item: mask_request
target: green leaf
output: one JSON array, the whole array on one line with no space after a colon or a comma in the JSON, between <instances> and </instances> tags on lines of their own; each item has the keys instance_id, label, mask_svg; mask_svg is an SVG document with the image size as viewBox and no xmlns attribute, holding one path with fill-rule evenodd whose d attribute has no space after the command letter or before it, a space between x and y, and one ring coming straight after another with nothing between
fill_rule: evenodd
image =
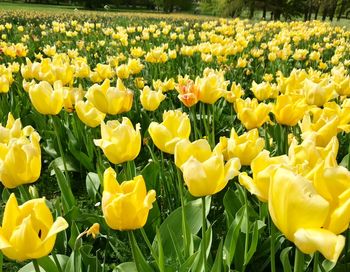
<instances>
[{"instance_id":1,"label":"green leaf","mask_svg":"<svg viewBox=\"0 0 350 272\"><path fill-rule=\"evenodd\" d=\"M81 254L78 252L80 251L73 251L70 256L67 262L67 264L64 270L64 272L82 272L81 261Z\"/></svg>"},{"instance_id":2,"label":"green leaf","mask_svg":"<svg viewBox=\"0 0 350 272\"><path fill-rule=\"evenodd\" d=\"M258 227L259 227L257 222L254 222L253 225L253 231L252 240L248 251L244 262L244 265L247 265L253 256L256 251L259 238L259 231Z\"/></svg>"},{"instance_id":3,"label":"green leaf","mask_svg":"<svg viewBox=\"0 0 350 272\"><path fill-rule=\"evenodd\" d=\"M212 267L211 272L220 272L222 271L223 263L223 240L221 240L218 248L214 263Z\"/></svg>"},{"instance_id":4,"label":"green leaf","mask_svg":"<svg viewBox=\"0 0 350 272\"><path fill-rule=\"evenodd\" d=\"M90 198L95 200L96 198L96 194L97 194L101 183L99 177L97 173L89 172L86 177L86 186L87 192Z\"/></svg>"},{"instance_id":5,"label":"green leaf","mask_svg":"<svg viewBox=\"0 0 350 272\"><path fill-rule=\"evenodd\" d=\"M231 224L227 233L224 244L224 254L226 257L226 264L229 268L230 267L234 256L235 255L236 247L237 240L240 232L241 225L243 221L245 207L241 207L241 208L237 213L235 219Z\"/></svg>"},{"instance_id":6,"label":"green leaf","mask_svg":"<svg viewBox=\"0 0 350 272\"><path fill-rule=\"evenodd\" d=\"M54 165L60 170L63 172L65 170L64 167L63 161L62 157L57 157L57 158L53 160L50 164L48 168L51 169L50 175L54 175L55 174ZM66 165L67 167L67 171L75 172L79 172L79 170L74 164L68 156L65 156Z\"/></svg>"},{"instance_id":7,"label":"green leaf","mask_svg":"<svg viewBox=\"0 0 350 272\"><path fill-rule=\"evenodd\" d=\"M71 233L70 238L68 242L69 245L72 250L75 250L76 248L77 237L79 236L80 232L78 227L74 221L71 224Z\"/></svg>"},{"instance_id":8,"label":"green leaf","mask_svg":"<svg viewBox=\"0 0 350 272\"><path fill-rule=\"evenodd\" d=\"M114 272L138 272L136 265L134 262L127 262L123 263L117 266L113 271Z\"/></svg>"},{"instance_id":9,"label":"green leaf","mask_svg":"<svg viewBox=\"0 0 350 272\"><path fill-rule=\"evenodd\" d=\"M90 254L91 251L93 247L90 245L85 245L80 248L80 251L82 258L83 263L85 267L84 271L85 270L91 272L96 272L100 271L101 267L101 265L97 257Z\"/></svg>"},{"instance_id":10,"label":"green leaf","mask_svg":"<svg viewBox=\"0 0 350 272\"><path fill-rule=\"evenodd\" d=\"M326 259L322 262L322 266L325 272L333 271L331 270L338 264L333 262L332 262Z\"/></svg>"},{"instance_id":11,"label":"green leaf","mask_svg":"<svg viewBox=\"0 0 350 272\"><path fill-rule=\"evenodd\" d=\"M129 238L129 242L130 240L133 255L136 266L138 271L147 272L153 272L153 271L152 267L148 264L143 255L137 243L133 233L130 231L128 232Z\"/></svg>"},{"instance_id":12,"label":"green leaf","mask_svg":"<svg viewBox=\"0 0 350 272\"><path fill-rule=\"evenodd\" d=\"M160 168L159 164L153 161L151 162L150 162L142 169L141 174L143 177L145 181L147 189L155 189L158 180Z\"/></svg>"},{"instance_id":13,"label":"green leaf","mask_svg":"<svg viewBox=\"0 0 350 272\"><path fill-rule=\"evenodd\" d=\"M9 198L10 194L10 191L6 188L4 188L2 192L2 198L3 202L4 202L6 203Z\"/></svg>"},{"instance_id":14,"label":"green leaf","mask_svg":"<svg viewBox=\"0 0 350 272\"><path fill-rule=\"evenodd\" d=\"M182 221L182 214L181 207L179 207L168 216L161 225L159 230L162 241L164 252L164 256L171 258L176 258L176 250L182 252L184 243L183 238L182 227L181 229ZM187 224L192 234L197 234L201 228L202 224L202 206L201 199L197 199L186 204L184 210L185 208L185 215ZM172 241L171 232L173 235L173 239L176 240L176 246L180 247L179 249L175 249ZM210 203L206 203L206 215L209 213ZM157 250L157 239L155 239L153 243L153 247ZM207 201L210 201L210 198L207 198Z\"/></svg>"},{"instance_id":15,"label":"green leaf","mask_svg":"<svg viewBox=\"0 0 350 272\"><path fill-rule=\"evenodd\" d=\"M63 208L65 213L68 213L75 204L75 198L71 190L70 184L66 178L63 174L62 170L57 167L56 163L51 162L51 164L56 175L56 177L61 193Z\"/></svg>"},{"instance_id":16,"label":"green leaf","mask_svg":"<svg viewBox=\"0 0 350 272\"><path fill-rule=\"evenodd\" d=\"M186 272L191 271L191 267L193 266L195 260L196 260L199 253L199 251L197 251L187 259L180 267L179 271L182 272Z\"/></svg>"},{"instance_id":17,"label":"green leaf","mask_svg":"<svg viewBox=\"0 0 350 272\"><path fill-rule=\"evenodd\" d=\"M41 271L50 272L57 272L59 271L56 265L52 256L45 256L45 257L38 259L38 261L40 268ZM59 263L61 267L63 270L68 260L68 256L62 255L56 255L57 258ZM35 269L32 262L30 262L19 270L18 272L35 272Z\"/></svg>"},{"instance_id":18,"label":"green leaf","mask_svg":"<svg viewBox=\"0 0 350 272\"><path fill-rule=\"evenodd\" d=\"M282 263L283 269L283 271L287 272L291 272L292 270L291 265L289 259L289 253L292 249L292 247L288 247L283 249L280 255L280 259Z\"/></svg>"}]
</instances>

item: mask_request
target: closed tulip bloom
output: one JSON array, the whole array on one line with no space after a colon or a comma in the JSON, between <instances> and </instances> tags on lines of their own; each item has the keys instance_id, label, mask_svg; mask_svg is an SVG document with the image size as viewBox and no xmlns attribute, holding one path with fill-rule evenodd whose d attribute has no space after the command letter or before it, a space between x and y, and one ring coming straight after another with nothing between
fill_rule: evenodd
<instances>
[{"instance_id":1,"label":"closed tulip bloom","mask_svg":"<svg viewBox=\"0 0 350 272\"><path fill-rule=\"evenodd\" d=\"M253 98L253 99L248 98L245 100L241 99L237 99L234 105L236 113L238 118L242 123L245 127L245 128L249 130L254 128L258 128L262 126L265 122L270 121L269 115L268 115L270 111L271 110L269 105L262 103L258 103L257 99Z\"/></svg>"},{"instance_id":2,"label":"closed tulip bloom","mask_svg":"<svg viewBox=\"0 0 350 272\"><path fill-rule=\"evenodd\" d=\"M41 138L37 132L32 132L28 138L24 136L17 138L11 138L7 144L0 143L0 181L6 188L14 188L23 184L33 183L39 178L41 169L41 151L39 142Z\"/></svg>"},{"instance_id":3,"label":"closed tulip bloom","mask_svg":"<svg viewBox=\"0 0 350 272\"><path fill-rule=\"evenodd\" d=\"M182 112L178 110L171 110L163 113L163 122L159 124L160 123L152 122L149 127L148 131L155 145L162 151L170 154L174 154L175 146L180 140L189 138L191 130L190 120L187 114Z\"/></svg>"},{"instance_id":4,"label":"closed tulip bloom","mask_svg":"<svg viewBox=\"0 0 350 272\"><path fill-rule=\"evenodd\" d=\"M235 157L239 158L242 165L250 165L253 159L258 155L260 151L262 151L265 145L265 140L259 137L259 133L257 129L253 129L239 136L238 135L233 128L231 132L230 138L222 137L220 139L220 143L218 143L222 145L224 155L226 160Z\"/></svg>"},{"instance_id":5,"label":"closed tulip bloom","mask_svg":"<svg viewBox=\"0 0 350 272\"><path fill-rule=\"evenodd\" d=\"M303 88L305 93L306 102L310 105L322 106L332 98L335 96L335 85L331 83L328 83L328 79L324 80L323 81L319 83L315 83L309 79L305 79Z\"/></svg>"},{"instance_id":6,"label":"closed tulip bloom","mask_svg":"<svg viewBox=\"0 0 350 272\"><path fill-rule=\"evenodd\" d=\"M211 71L209 74L202 78L197 78L194 85L198 86L199 90L199 101L209 104L214 104L218 99L222 97L227 90L227 87L229 83L229 81L225 81L224 77L223 72L218 72Z\"/></svg>"},{"instance_id":7,"label":"closed tulip bloom","mask_svg":"<svg viewBox=\"0 0 350 272\"><path fill-rule=\"evenodd\" d=\"M282 165L288 165L289 161L287 156L285 155L274 157L270 157L268 150L263 150L252 160L251 164L251 168L253 176L252 178L245 172L239 174L239 183L245 187L251 193L257 196L260 201L267 202L270 183L270 177L274 170Z\"/></svg>"},{"instance_id":8,"label":"closed tulip bloom","mask_svg":"<svg viewBox=\"0 0 350 272\"><path fill-rule=\"evenodd\" d=\"M141 72L144 67L145 66L141 63L140 59L129 59L128 62L128 67L130 74L137 74Z\"/></svg>"},{"instance_id":9,"label":"closed tulip bloom","mask_svg":"<svg viewBox=\"0 0 350 272\"><path fill-rule=\"evenodd\" d=\"M135 230L143 227L146 223L149 211L152 207L152 203L156 200L156 193L154 190L146 191L145 181L142 176L136 176L133 180L125 181L120 185L116 179L116 173L111 167L104 171L104 189L102 199L102 211L107 224L111 228L117 230Z\"/></svg>"},{"instance_id":10,"label":"closed tulip bloom","mask_svg":"<svg viewBox=\"0 0 350 272\"><path fill-rule=\"evenodd\" d=\"M85 124L90 127L96 127L101 124L101 123L104 119L106 115L97 109L93 104L88 101L82 102L84 101L78 101L75 106L75 109L78 116L81 121Z\"/></svg>"},{"instance_id":11,"label":"closed tulip bloom","mask_svg":"<svg viewBox=\"0 0 350 272\"><path fill-rule=\"evenodd\" d=\"M18 205L15 195L11 194L6 204L1 227L0 230L0 249L6 257L20 262L25 260L36 259L46 256L52 251L55 243L57 233L58 233L68 228L68 224L64 218L58 217L54 223L52 215L46 204L45 198L30 200L19 206Z\"/></svg>"},{"instance_id":12,"label":"closed tulip bloom","mask_svg":"<svg viewBox=\"0 0 350 272\"><path fill-rule=\"evenodd\" d=\"M275 104L273 110L276 120L279 124L291 126L295 126L304 116L307 109L307 105L303 96L301 95L282 95L278 96Z\"/></svg>"},{"instance_id":13,"label":"closed tulip bloom","mask_svg":"<svg viewBox=\"0 0 350 272\"><path fill-rule=\"evenodd\" d=\"M336 262L345 244L345 238L342 236L338 236L329 230L322 228L327 218L329 210L329 203L320 195L317 192L310 181L303 177L295 174L290 170L279 167L271 177L268 202L269 210L272 220L279 230L303 252L309 254L319 251L328 259L333 262Z\"/></svg>"},{"instance_id":14,"label":"closed tulip bloom","mask_svg":"<svg viewBox=\"0 0 350 272\"><path fill-rule=\"evenodd\" d=\"M62 85L62 81L55 81L52 89L51 84L46 81L42 81L38 84L33 85L29 89L29 96L32 103L34 107L39 113L44 114L57 115L61 110L63 106L64 100L64 94Z\"/></svg>"},{"instance_id":15,"label":"closed tulip bloom","mask_svg":"<svg viewBox=\"0 0 350 272\"><path fill-rule=\"evenodd\" d=\"M130 71L128 67L129 66L125 64L121 64L123 65L118 66L116 70L116 75L117 73L118 78L123 79L127 79L130 75Z\"/></svg>"},{"instance_id":16,"label":"closed tulip bloom","mask_svg":"<svg viewBox=\"0 0 350 272\"><path fill-rule=\"evenodd\" d=\"M137 124L135 130L132 123L127 117L123 117L121 124L118 120L109 121L105 124L103 121L101 124L101 138L103 139L94 140L95 145L100 147L110 162L117 164L133 160L137 157L140 151L141 147L141 141L140 126L141 125Z\"/></svg>"},{"instance_id":17,"label":"closed tulip bloom","mask_svg":"<svg viewBox=\"0 0 350 272\"><path fill-rule=\"evenodd\" d=\"M154 111L159 107L160 103L164 100L166 96L163 94L161 90L155 91L151 90L148 86L145 86L141 92L140 99L142 106L145 110L150 111Z\"/></svg>"},{"instance_id":18,"label":"closed tulip bloom","mask_svg":"<svg viewBox=\"0 0 350 272\"><path fill-rule=\"evenodd\" d=\"M212 153L211 148L209 142L205 139L200 139L195 141L191 143L188 139L183 139L176 144L175 149L174 158L175 156L175 163L177 167L181 168L181 166L191 157L195 157L198 161L202 162L209 158L210 157Z\"/></svg>"},{"instance_id":19,"label":"closed tulip bloom","mask_svg":"<svg viewBox=\"0 0 350 272\"><path fill-rule=\"evenodd\" d=\"M225 165L223 155L218 153L218 154L213 153L212 155L207 158L203 161L200 161L192 155L181 167L183 173L183 177L189 191L193 196L198 197L206 196L215 194L219 192L227 185L228 181L239 174L240 164L239 159L235 158L231 159Z\"/></svg>"},{"instance_id":20,"label":"closed tulip bloom","mask_svg":"<svg viewBox=\"0 0 350 272\"><path fill-rule=\"evenodd\" d=\"M107 78L102 85L95 84L89 88L86 97L98 110L106 114L111 114L113 115L122 113L127 112L131 109L133 100L133 92L126 88L122 81L118 78L116 87L110 87L110 82Z\"/></svg>"}]
</instances>

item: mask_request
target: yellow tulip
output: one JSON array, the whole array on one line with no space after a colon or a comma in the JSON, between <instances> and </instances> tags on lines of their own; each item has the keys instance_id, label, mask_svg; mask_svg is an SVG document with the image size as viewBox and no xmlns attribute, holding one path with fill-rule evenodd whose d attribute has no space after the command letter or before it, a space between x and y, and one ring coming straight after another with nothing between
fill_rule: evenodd
<instances>
[{"instance_id":1,"label":"yellow tulip","mask_svg":"<svg viewBox=\"0 0 350 272\"><path fill-rule=\"evenodd\" d=\"M268 200L268 195L270 183L270 177L274 170L282 165L288 165L289 161L287 156L285 155L274 157L269 157L269 153L267 150L263 150L253 159L251 163L251 167L253 178L249 177L246 172L240 173L239 178L239 183L245 187L251 193L257 196L260 201L267 202Z\"/></svg>"},{"instance_id":2,"label":"yellow tulip","mask_svg":"<svg viewBox=\"0 0 350 272\"><path fill-rule=\"evenodd\" d=\"M327 218L329 210L329 204L322 196L318 194L310 181L300 176L295 174L290 170L279 168L275 172L271 177L268 202L269 212L274 223L277 227L290 241L294 242L299 249L305 253L311 254L318 250L328 259L333 262L336 262L345 244L345 238L342 236L338 236L329 230L322 228Z\"/></svg>"},{"instance_id":3,"label":"yellow tulip","mask_svg":"<svg viewBox=\"0 0 350 272\"><path fill-rule=\"evenodd\" d=\"M110 161L115 164L123 163L124 162L134 160L138 155L140 151L141 147L141 142L140 125L138 124L136 125L136 129L134 129L133 125L127 117L123 117L121 124L118 120L108 121L106 125L102 120L101 127L101 138L103 139L94 140L95 145L101 148L108 159Z\"/></svg>"},{"instance_id":4,"label":"yellow tulip","mask_svg":"<svg viewBox=\"0 0 350 272\"><path fill-rule=\"evenodd\" d=\"M37 259L48 255L53 249L55 242L57 233L58 233L68 228L68 224L64 218L58 217L54 223L52 215L46 204L45 198L30 200L19 206L18 205L15 195L11 194L6 204L1 227L0 230L0 249L7 258L18 261L22 261L32 259Z\"/></svg>"},{"instance_id":5,"label":"yellow tulip","mask_svg":"<svg viewBox=\"0 0 350 272\"><path fill-rule=\"evenodd\" d=\"M209 73L203 78L201 78L197 77L195 84L199 89L199 101L209 104L214 104L219 98L223 96L226 91L229 81L225 81L224 77L224 73L222 72L209 71ZM204 73L206 72L205 70Z\"/></svg>"},{"instance_id":6,"label":"yellow tulip","mask_svg":"<svg viewBox=\"0 0 350 272\"><path fill-rule=\"evenodd\" d=\"M304 90L305 94L306 102L310 105L322 106L333 97L334 97L335 93L335 88L334 84L330 83L328 83L328 79L325 80L319 83L315 83L309 79L305 79L304 84Z\"/></svg>"},{"instance_id":7,"label":"yellow tulip","mask_svg":"<svg viewBox=\"0 0 350 272\"><path fill-rule=\"evenodd\" d=\"M130 73L128 66L125 64L121 64L123 65L118 66L116 70L116 75L117 73L118 78L123 79L127 79L129 77Z\"/></svg>"},{"instance_id":8,"label":"yellow tulip","mask_svg":"<svg viewBox=\"0 0 350 272\"><path fill-rule=\"evenodd\" d=\"M183 139L176 144L174 153L175 161L176 166L179 168L191 157L195 157L198 161L202 162L209 158L210 157L212 153L211 148L209 142L205 139L200 139L195 141L191 143L188 139Z\"/></svg>"},{"instance_id":9,"label":"yellow tulip","mask_svg":"<svg viewBox=\"0 0 350 272\"><path fill-rule=\"evenodd\" d=\"M9 113L8 116L7 122L5 127L4 128L1 124L0 127L0 143L4 143L7 144L10 140L12 138L18 138L22 136L23 135L22 126L20 119L16 119L16 121L11 113ZM26 127L26 130L31 127L27 126L29 127Z\"/></svg>"},{"instance_id":10,"label":"yellow tulip","mask_svg":"<svg viewBox=\"0 0 350 272\"><path fill-rule=\"evenodd\" d=\"M55 81L52 89L51 84L46 81L42 81L38 84L36 84L29 87L29 96L32 103L34 107L39 113L44 114L57 115L61 110L63 106L64 100L63 86L61 81Z\"/></svg>"},{"instance_id":11,"label":"yellow tulip","mask_svg":"<svg viewBox=\"0 0 350 272\"><path fill-rule=\"evenodd\" d=\"M327 167L320 167L317 171L313 183L318 193L327 200L330 204L330 210L329 215L325 223L325 227L335 233L339 234L343 232L348 228L350 220L350 172L345 168L340 166L325 168Z\"/></svg>"},{"instance_id":12,"label":"yellow tulip","mask_svg":"<svg viewBox=\"0 0 350 272\"><path fill-rule=\"evenodd\" d=\"M141 64L140 59L129 59L128 62L128 66L127 64L130 74L132 74L132 75L140 73L144 67L144 66L145 65Z\"/></svg>"},{"instance_id":13,"label":"yellow tulip","mask_svg":"<svg viewBox=\"0 0 350 272\"><path fill-rule=\"evenodd\" d=\"M282 95L278 96L275 104L273 110L276 120L280 124L291 126L295 126L303 117L307 109L307 104L306 104L303 96L299 95Z\"/></svg>"},{"instance_id":14,"label":"yellow tulip","mask_svg":"<svg viewBox=\"0 0 350 272\"><path fill-rule=\"evenodd\" d=\"M152 122L149 126L148 131L155 145L162 151L170 154L174 154L175 146L180 140L189 138L191 130L190 120L187 114L182 112L178 110L171 110L163 113L163 122L159 124L160 123Z\"/></svg>"},{"instance_id":15,"label":"yellow tulip","mask_svg":"<svg viewBox=\"0 0 350 272\"><path fill-rule=\"evenodd\" d=\"M194 105L198 102L199 96L200 91L198 86L194 84L193 80L184 78L182 78L181 80L180 78L178 85L177 84L176 89L179 93L178 97L179 99L185 106L190 107Z\"/></svg>"},{"instance_id":16,"label":"yellow tulip","mask_svg":"<svg viewBox=\"0 0 350 272\"><path fill-rule=\"evenodd\" d=\"M254 81L253 81L251 89L255 97L260 101L267 100L267 99L276 98L278 95L278 90L276 84L271 84L267 82L263 82L259 84L258 84Z\"/></svg>"},{"instance_id":17,"label":"yellow tulip","mask_svg":"<svg viewBox=\"0 0 350 272\"><path fill-rule=\"evenodd\" d=\"M337 130L339 123L339 117L335 115L330 118L324 118L322 117L315 121L316 118L311 119L310 115L308 114L304 116L300 126L302 133L302 138L305 139L309 137L315 137L316 145L323 147L327 145L333 137L337 135Z\"/></svg>"},{"instance_id":18,"label":"yellow tulip","mask_svg":"<svg viewBox=\"0 0 350 272\"><path fill-rule=\"evenodd\" d=\"M101 123L104 119L106 115L93 106L93 104L87 101L83 102L84 101L78 101L75 106L75 109L78 116L81 121L85 124L90 127L96 127L101 124Z\"/></svg>"},{"instance_id":19,"label":"yellow tulip","mask_svg":"<svg viewBox=\"0 0 350 272\"><path fill-rule=\"evenodd\" d=\"M220 138L220 142L219 144L221 147L226 160L235 157L239 158L242 165L249 165L252 161L259 153L264 148L265 144L264 139L259 137L258 129L253 129L239 136L232 127L230 138L222 137Z\"/></svg>"},{"instance_id":20,"label":"yellow tulip","mask_svg":"<svg viewBox=\"0 0 350 272\"><path fill-rule=\"evenodd\" d=\"M116 179L116 173L111 167L104 171L104 189L102 199L102 211L107 224L111 228L117 230L132 230L142 228L146 223L149 211L152 207L152 203L156 200L156 193L153 189L147 192L144 180L142 176L136 176L133 180L125 181L121 184L118 183Z\"/></svg>"},{"instance_id":21,"label":"yellow tulip","mask_svg":"<svg viewBox=\"0 0 350 272\"><path fill-rule=\"evenodd\" d=\"M248 98L245 100L239 98L235 102L234 107L238 118L242 123L248 130L261 127L265 122L270 121L269 115L268 115L271 109L269 105L262 103L258 103L258 100L255 98L252 99Z\"/></svg>"},{"instance_id":22,"label":"yellow tulip","mask_svg":"<svg viewBox=\"0 0 350 272\"><path fill-rule=\"evenodd\" d=\"M19 138L10 138L8 144L0 143L0 181L6 188L14 188L23 184L33 183L39 178L41 169L41 151L39 142L40 138L39 133L32 131L29 136L29 140L25 135Z\"/></svg>"},{"instance_id":23,"label":"yellow tulip","mask_svg":"<svg viewBox=\"0 0 350 272\"><path fill-rule=\"evenodd\" d=\"M220 191L227 185L228 181L239 174L240 164L239 159L236 158L230 159L225 165L223 155L218 153L218 154L213 153L212 155L207 158L203 161L200 161L192 155L183 165L182 163L181 169L183 173L183 177L186 184L190 193L195 197L199 197L216 194Z\"/></svg>"},{"instance_id":24,"label":"yellow tulip","mask_svg":"<svg viewBox=\"0 0 350 272\"><path fill-rule=\"evenodd\" d=\"M106 114L111 114L113 115L122 113L127 112L131 109L133 100L133 92L126 88L121 80L118 78L116 87L110 87L110 83L109 78L105 80L102 85L95 84L89 88L86 97L98 110Z\"/></svg>"},{"instance_id":25,"label":"yellow tulip","mask_svg":"<svg viewBox=\"0 0 350 272\"><path fill-rule=\"evenodd\" d=\"M161 90L155 91L151 90L148 86L145 86L141 92L140 99L142 106L145 110L150 111L154 111L159 107L160 103L164 100L166 96L163 94Z\"/></svg>"},{"instance_id":26,"label":"yellow tulip","mask_svg":"<svg viewBox=\"0 0 350 272\"><path fill-rule=\"evenodd\" d=\"M231 86L230 91L225 92L224 95L225 99L230 103L234 103L237 99L242 97L244 94L245 93L240 84L236 84L234 81Z\"/></svg>"}]
</instances>

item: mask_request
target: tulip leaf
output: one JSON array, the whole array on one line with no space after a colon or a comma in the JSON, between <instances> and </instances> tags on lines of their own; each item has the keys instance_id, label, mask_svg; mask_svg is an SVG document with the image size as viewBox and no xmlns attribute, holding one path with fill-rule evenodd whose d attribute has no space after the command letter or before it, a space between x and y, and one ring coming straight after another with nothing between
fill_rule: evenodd
<instances>
[{"instance_id":1,"label":"tulip leaf","mask_svg":"<svg viewBox=\"0 0 350 272\"><path fill-rule=\"evenodd\" d=\"M2 198L3 202L4 202L6 203L9 198L10 194L10 191L6 188L4 188L2 192Z\"/></svg>"},{"instance_id":2,"label":"tulip leaf","mask_svg":"<svg viewBox=\"0 0 350 272\"><path fill-rule=\"evenodd\" d=\"M100 271L101 267L101 265L97 257L98 256L95 256L91 255L91 251L93 247L90 245L85 245L80 248L80 251L82 258L83 263L85 267L85 271L93 272L97 272Z\"/></svg>"},{"instance_id":3,"label":"tulip leaf","mask_svg":"<svg viewBox=\"0 0 350 272\"><path fill-rule=\"evenodd\" d=\"M159 229L164 251L164 256L168 256L170 258L176 258L176 251L177 249L173 246L180 246L179 252L183 251L184 240L181 226L182 224L182 213L181 206L175 210L166 218L162 224ZM197 234L202 226L202 206L201 199L197 199L186 204L184 210L185 208L185 215L187 224L192 234ZM206 215L209 213L210 203L210 198L205 198L209 203L206 203ZM155 239L153 243L153 247L157 250L157 239ZM172 240L176 241L176 244L172 244Z\"/></svg>"},{"instance_id":4,"label":"tulip leaf","mask_svg":"<svg viewBox=\"0 0 350 272\"><path fill-rule=\"evenodd\" d=\"M241 225L243 221L243 220L244 211L245 207L242 207L237 213L235 219L231 224L227 233L224 244L224 256L226 256L226 264L229 268L230 267L234 256L235 255L236 247L237 242L240 231Z\"/></svg>"},{"instance_id":5,"label":"tulip leaf","mask_svg":"<svg viewBox=\"0 0 350 272\"><path fill-rule=\"evenodd\" d=\"M96 199L96 195L99 191L98 192L101 183L99 177L97 173L89 172L86 177L86 186L87 192L90 198L94 200Z\"/></svg>"},{"instance_id":6,"label":"tulip leaf","mask_svg":"<svg viewBox=\"0 0 350 272\"><path fill-rule=\"evenodd\" d=\"M337 264L336 262L332 262L326 259L322 262L323 271L324 270L326 272L328 272L332 270L336 265Z\"/></svg>"},{"instance_id":7,"label":"tulip leaf","mask_svg":"<svg viewBox=\"0 0 350 272\"><path fill-rule=\"evenodd\" d=\"M134 262L127 262L123 263L117 266L113 271L114 272L138 272L136 265Z\"/></svg>"},{"instance_id":8,"label":"tulip leaf","mask_svg":"<svg viewBox=\"0 0 350 272\"><path fill-rule=\"evenodd\" d=\"M56 163L51 163L56 176L56 178L61 192L63 207L65 214L69 212L74 205L75 207L75 199L73 194L69 183L65 176L63 175L62 170L57 167Z\"/></svg>"},{"instance_id":9,"label":"tulip leaf","mask_svg":"<svg viewBox=\"0 0 350 272\"><path fill-rule=\"evenodd\" d=\"M253 231L251 244L247 253L246 257L244 261L244 265L247 265L253 256L256 251L258 243L259 237L259 225L256 220L256 222L253 223Z\"/></svg>"},{"instance_id":10,"label":"tulip leaf","mask_svg":"<svg viewBox=\"0 0 350 272\"><path fill-rule=\"evenodd\" d=\"M197 251L187 259L180 267L179 271L182 272L186 272L191 271L191 267L192 267L195 260L196 260L199 253L199 251Z\"/></svg>"},{"instance_id":11,"label":"tulip leaf","mask_svg":"<svg viewBox=\"0 0 350 272\"><path fill-rule=\"evenodd\" d=\"M212 267L211 272L221 272L222 270L223 253L223 240L221 240L218 248L214 263Z\"/></svg>"},{"instance_id":12,"label":"tulip leaf","mask_svg":"<svg viewBox=\"0 0 350 272\"><path fill-rule=\"evenodd\" d=\"M49 169L52 169L50 173L50 175L54 175L55 173L54 166L53 168L54 164L59 170L64 171L64 164L62 158L63 157L58 157L52 161L49 166ZM65 159L67 170L69 172L79 172L79 170L74 165L72 161L69 157L66 156Z\"/></svg>"},{"instance_id":13,"label":"tulip leaf","mask_svg":"<svg viewBox=\"0 0 350 272\"><path fill-rule=\"evenodd\" d=\"M82 266L81 268L82 259L81 255L79 252L79 251L74 250L70 256L67 262L66 266L64 270L64 272L82 272Z\"/></svg>"},{"instance_id":14,"label":"tulip leaf","mask_svg":"<svg viewBox=\"0 0 350 272\"><path fill-rule=\"evenodd\" d=\"M292 249L292 247L288 247L283 249L280 255L280 258L282 263L283 269L283 271L287 272L291 272L292 271L290 262L289 257L289 253Z\"/></svg>"},{"instance_id":15,"label":"tulip leaf","mask_svg":"<svg viewBox=\"0 0 350 272\"><path fill-rule=\"evenodd\" d=\"M54 260L52 256L46 256L37 260L40 267L40 271L49 272L59 272L59 271ZM32 262L30 262L19 270L18 272L35 272L35 269ZM62 255L56 255L58 261L62 269L63 267L63 270L68 260L68 256Z\"/></svg>"},{"instance_id":16,"label":"tulip leaf","mask_svg":"<svg viewBox=\"0 0 350 272\"><path fill-rule=\"evenodd\" d=\"M226 213L227 213L229 220L229 224L234 220L235 216L238 211L242 206L242 204L238 198L237 199L237 194L232 189L228 189L226 193L225 194L223 201Z\"/></svg>"},{"instance_id":17,"label":"tulip leaf","mask_svg":"<svg viewBox=\"0 0 350 272\"><path fill-rule=\"evenodd\" d=\"M134 260L138 271L147 272L153 272L153 271L152 267L148 264L143 255L138 245L134 235L130 230L128 234L129 235L129 239L131 246Z\"/></svg>"},{"instance_id":18,"label":"tulip leaf","mask_svg":"<svg viewBox=\"0 0 350 272\"><path fill-rule=\"evenodd\" d=\"M141 174L143 177L145 181L147 189L156 189L156 186L158 179L160 168L159 164L153 161L151 162L150 162L142 169Z\"/></svg>"}]
</instances>

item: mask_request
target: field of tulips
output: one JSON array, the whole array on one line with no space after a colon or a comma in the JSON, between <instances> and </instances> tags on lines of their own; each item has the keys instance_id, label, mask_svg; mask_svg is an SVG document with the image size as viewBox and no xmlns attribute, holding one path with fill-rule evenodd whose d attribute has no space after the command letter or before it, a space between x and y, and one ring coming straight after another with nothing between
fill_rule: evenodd
<instances>
[{"instance_id":1,"label":"field of tulips","mask_svg":"<svg viewBox=\"0 0 350 272\"><path fill-rule=\"evenodd\" d=\"M254 22L236 19L223 19L164 15L75 12L0 11L0 180L1 184L0 271L92 272L109 271L121 272L222 271L295 271L350 271L350 97L350 30L317 21L307 22Z\"/></svg>"}]
</instances>

